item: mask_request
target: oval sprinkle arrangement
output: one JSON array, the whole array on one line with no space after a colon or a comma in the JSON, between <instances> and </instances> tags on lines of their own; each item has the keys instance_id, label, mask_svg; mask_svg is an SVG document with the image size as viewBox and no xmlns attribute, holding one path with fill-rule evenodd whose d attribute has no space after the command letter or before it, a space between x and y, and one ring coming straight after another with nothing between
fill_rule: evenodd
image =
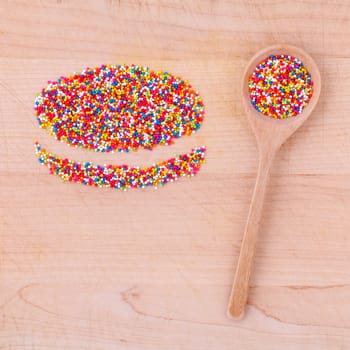
<instances>
[{"instance_id":1,"label":"oval sprinkle arrangement","mask_svg":"<svg viewBox=\"0 0 350 350\"><path fill-rule=\"evenodd\" d=\"M259 63L249 78L248 84L251 101L256 110L266 115L279 119L283 119L296 116L302 112L311 99L313 92L313 82L309 73L301 61L296 58L289 55L271 55Z\"/></svg>"},{"instance_id":2,"label":"oval sprinkle arrangement","mask_svg":"<svg viewBox=\"0 0 350 350\"><path fill-rule=\"evenodd\" d=\"M197 130L203 121L204 111L203 102L199 95L188 82L166 72L154 72L145 67L121 65L103 65L96 68L88 68L81 73L66 77L62 77L53 82L49 82L48 86L42 90L35 100L35 109L40 127L46 129L58 139L71 145L102 152L138 150L138 148L151 149L158 145L169 145L174 138L178 138L183 135L189 135Z\"/></svg>"},{"instance_id":3,"label":"oval sprinkle arrangement","mask_svg":"<svg viewBox=\"0 0 350 350\"><path fill-rule=\"evenodd\" d=\"M201 125L204 115L204 108L202 100L199 95L187 81L166 72L154 72L145 67L116 65L103 65L96 68L88 68L81 73L66 77L61 77L56 81L49 83L35 99L35 109L40 127L46 129L60 141L76 147L80 147L98 152L135 151L140 148L152 150L156 145L170 145L175 138L194 133ZM64 181L68 181L96 187L107 187L121 189L153 187L176 181L180 176L192 176L196 174L205 160L205 147L198 147L186 154L182 154L146 167L133 167L126 165L95 165L90 162L81 163L60 157L48 151L35 142L35 149L39 162Z\"/></svg>"}]
</instances>

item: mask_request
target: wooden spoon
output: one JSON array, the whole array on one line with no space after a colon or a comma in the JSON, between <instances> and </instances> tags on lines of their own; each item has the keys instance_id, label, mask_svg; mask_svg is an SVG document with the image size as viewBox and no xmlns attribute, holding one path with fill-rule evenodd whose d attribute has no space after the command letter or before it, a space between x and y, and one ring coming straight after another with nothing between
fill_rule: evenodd
<instances>
[{"instance_id":1,"label":"wooden spoon","mask_svg":"<svg viewBox=\"0 0 350 350\"><path fill-rule=\"evenodd\" d=\"M259 156L259 163L256 181L248 216L242 243L228 308L228 316L232 318L241 318L244 313L245 306L247 302L249 285L249 279L256 246L257 238L263 207L264 196L271 166L276 153L284 142L307 120L314 108L319 98L321 87L321 80L319 71L314 61L309 55L299 48L287 45L276 45L266 48L257 53L249 62L243 76L242 89L242 96L245 109L247 116L257 140ZM255 109L251 103L248 87L248 79L258 64L271 54L275 55L282 54L290 55L300 60L309 72L314 83L313 89L313 95L309 103L298 116L285 119L276 119L262 114Z\"/></svg>"}]
</instances>

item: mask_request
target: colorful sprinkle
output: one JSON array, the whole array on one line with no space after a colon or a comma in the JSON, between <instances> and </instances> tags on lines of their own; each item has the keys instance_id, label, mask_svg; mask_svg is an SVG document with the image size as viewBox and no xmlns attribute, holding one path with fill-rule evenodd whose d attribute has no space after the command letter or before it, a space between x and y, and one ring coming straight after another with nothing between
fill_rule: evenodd
<instances>
[{"instance_id":1,"label":"colorful sprinkle","mask_svg":"<svg viewBox=\"0 0 350 350\"><path fill-rule=\"evenodd\" d=\"M102 152L138 150L139 148L152 149L157 145L170 145L174 139L184 135L190 135L200 128L204 115L204 109L202 100L198 94L187 81L166 72L158 72L150 71L147 67L120 65L103 65L96 68L88 68L81 73L66 77L62 77L53 82L48 81L48 86L42 90L35 100L35 109L40 127L46 129L59 140L75 146Z\"/></svg>"},{"instance_id":2,"label":"colorful sprinkle","mask_svg":"<svg viewBox=\"0 0 350 350\"><path fill-rule=\"evenodd\" d=\"M281 119L297 116L308 105L313 93L313 83L311 76L303 65L301 61L294 57L282 54L280 55L271 55L264 60L257 66L252 74L249 78L248 84L251 102L255 109L263 114L274 118Z\"/></svg>"},{"instance_id":3,"label":"colorful sprinkle","mask_svg":"<svg viewBox=\"0 0 350 350\"><path fill-rule=\"evenodd\" d=\"M127 165L95 165L89 162L81 163L70 160L66 158L61 158L41 147L39 143L35 141L35 149L39 162L48 167L51 173L57 175L64 181L68 181L96 187L108 187L122 190L126 190L130 188L144 188L150 186L154 186L155 190L158 186L175 181L182 176L194 176L199 170L201 166L205 161L205 147L194 148L190 153L178 155L173 158L152 165L148 167L131 167Z\"/></svg>"}]
</instances>

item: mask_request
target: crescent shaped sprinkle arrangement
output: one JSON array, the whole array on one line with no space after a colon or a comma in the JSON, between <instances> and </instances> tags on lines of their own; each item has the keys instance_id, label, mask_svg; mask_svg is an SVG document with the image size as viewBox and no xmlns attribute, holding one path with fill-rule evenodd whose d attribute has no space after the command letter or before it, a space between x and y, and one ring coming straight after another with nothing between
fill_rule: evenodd
<instances>
[{"instance_id":1,"label":"crescent shaped sprinkle arrangement","mask_svg":"<svg viewBox=\"0 0 350 350\"><path fill-rule=\"evenodd\" d=\"M166 72L154 72L145 67L130 65L103 65L96 68L87 68L81 73L66 77L60 77L57 81L49 82L47 87L42 90L35 100L35 109L40 127L47 130L59 140L71 145L102 152L139 150L139 148L152 149L157 145L170 145L173 139L192 134L199 129L204 117L204 108L202 100L198 94L187 81Z\"/></svg>"},{"instance_id":2,"label":"crescent shaped sprinkle arrangement","mask_svg":"<svg viewBox=\"0 0 350 350\"><path fill-rule=\"evenodd\" d=\"M154 72L145 67L120 65L103 65L96 68L87 68L80 74L60 78L54 82L49 81L47 85L35 99L35 109L40 127L48 130L50 135L54 135L56 139L69 145L99 152L123 152L136 151L141 148L151 150L158 145L171 145L174 139L196 132L201 125L204 115L204 108L202 100L199 95L187 81L166 72ZM97 187L107 187L119 189L154 187L175 181L182 176L192 176L196 174L205 160L205 146L193 148L189 153L178 155L170 159L145 167L133 167L126 165L95 165L89 162L81 163L58 156L41 147L39 143L35 142L36 154L40 163L48 167L50 173L59 176L62 180Z\"/></svg>"},{"instance_id":3,"label":"crescent shaped sprinkle arrangement","mask_svg":"<svg viewBox=\"0 0 350 350\"><path fill-rule=\"evenodd\" d=\"M118 166L114 165L95 165L90 162L81 163L70 160L66 158L61 158L49 152L36 141L35 146L36 152L39 162L48 167L51 173L57 175L64 181L68 181L96 187L109 187L124 190L131 188L144 188L150 186L155 186L155 190L159 186L167 183L176 181L180 176L194 176L199 170L201 165L204 161L205 147L194 148L190 153L178 155L173 158L152 165L148 167L131 167L127 165L122 165Z\"/></svg>"}]
</instances>

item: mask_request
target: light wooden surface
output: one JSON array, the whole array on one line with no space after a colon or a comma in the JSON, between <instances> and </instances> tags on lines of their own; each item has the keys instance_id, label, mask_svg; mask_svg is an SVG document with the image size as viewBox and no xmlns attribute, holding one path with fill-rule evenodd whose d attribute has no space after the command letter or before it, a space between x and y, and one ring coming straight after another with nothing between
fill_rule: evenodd
<instances>
[{"instance_id":1,"label":"light wooden surface","mask_svg":"<svg viewBox=\"0 0 350 350\"><path fill-rule=\"evenodd\" d=\"M154 350L195 349L331 350L350 349L350 34L350 1L156 1L0 0L0 7L0 266L0 349L115 349ZM38 127L32 108L35 94L51 79L89 66L119 62L147 65L154 69L164 69L188 79L200 92L205 102L206 120L197 135L178 140L174 146L124 155L102 155L74 149L57 143ZM309 120L282 148L275 160L267 193L246 316L243 321L233 322L226 317L226 308L257 170L257 149L240 98L240 81L245 65L253 54L263 47L283 41L303 48L314 58L320 69L323 81L320 102ZM207 162L198 176L155 190L123 192L97 189L62 183L36 161L32 141L37 138L48 149L81 161L147 164L198 145L207 145Z\"/></svg>"}]
</instances>

